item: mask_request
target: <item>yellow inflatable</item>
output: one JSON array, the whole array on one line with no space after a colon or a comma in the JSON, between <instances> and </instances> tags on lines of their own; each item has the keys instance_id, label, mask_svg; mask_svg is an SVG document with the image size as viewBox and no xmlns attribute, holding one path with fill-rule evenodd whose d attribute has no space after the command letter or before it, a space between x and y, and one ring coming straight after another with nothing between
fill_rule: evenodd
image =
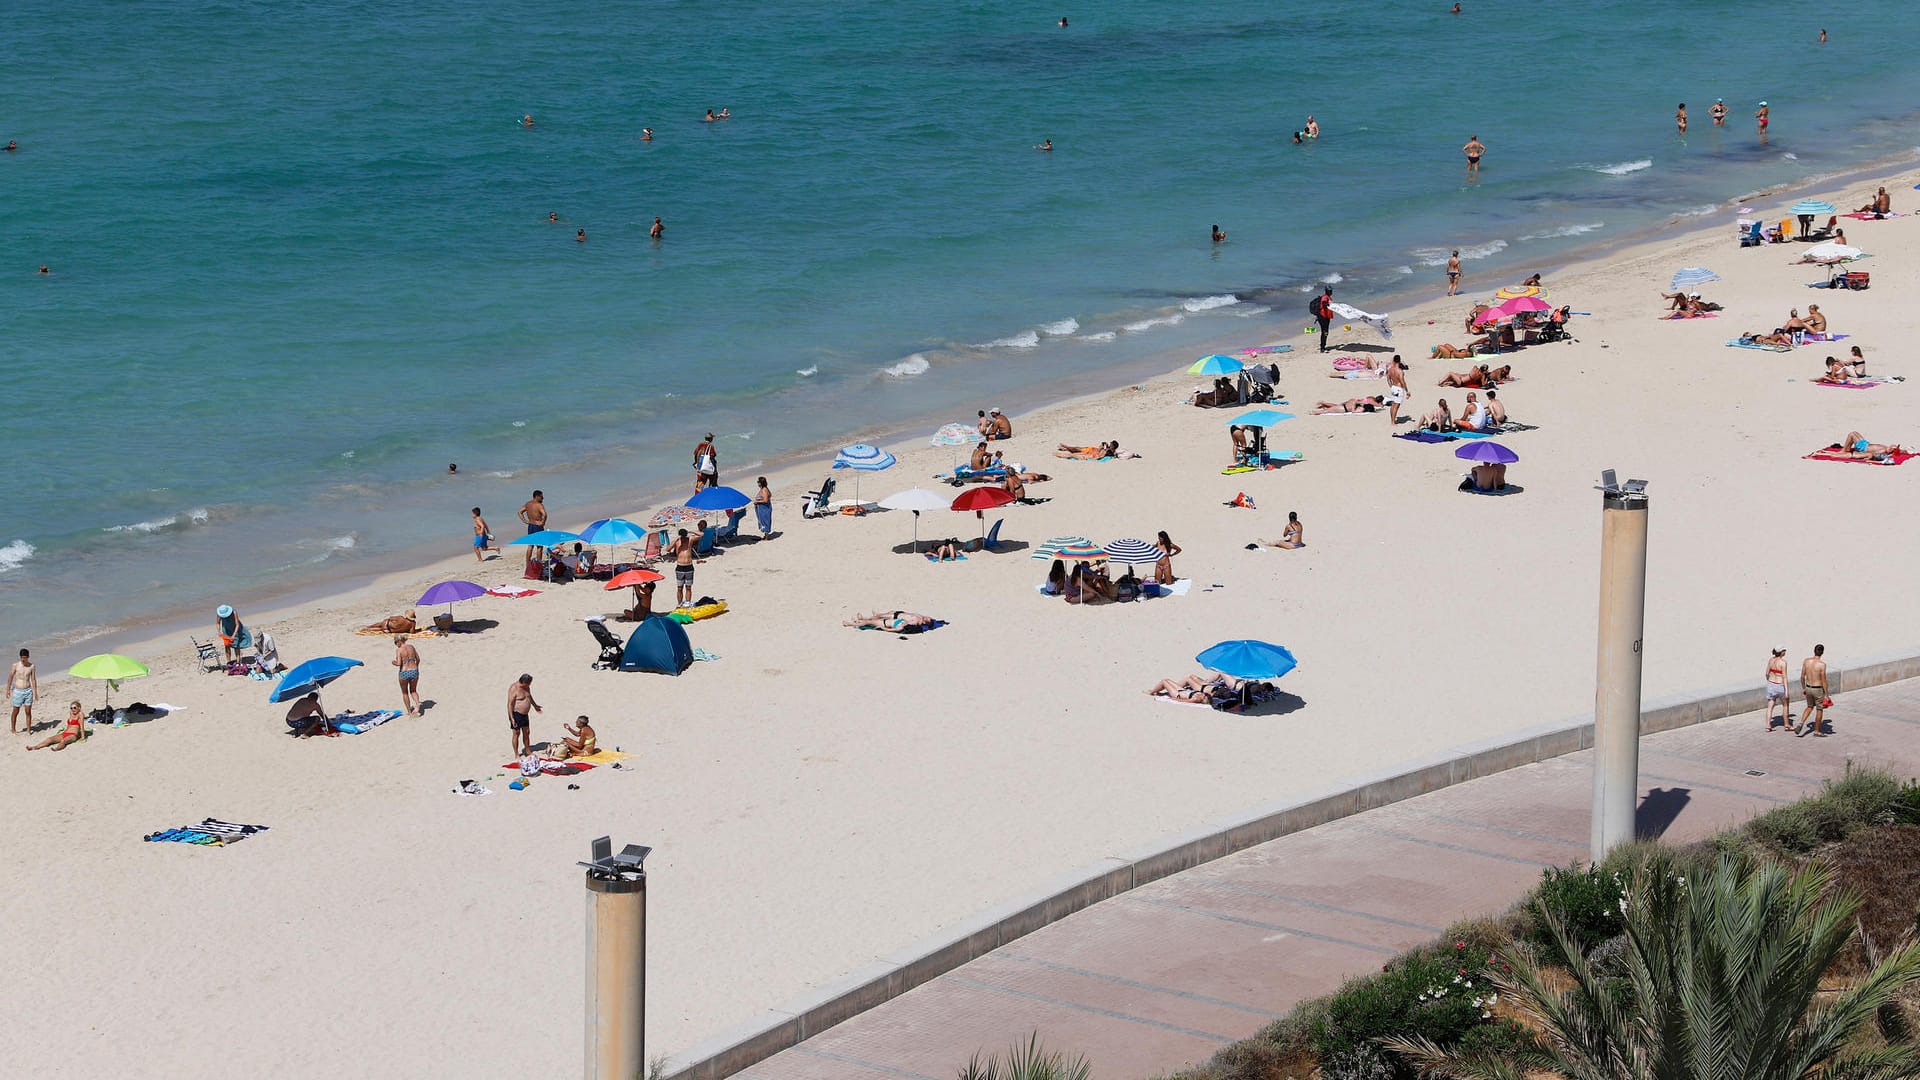
<instances>
[{"instance_id":1,"label":"yellow inflatable","mask_svg":"<svg viewBox=\"0 0 1920 1080\"><path fill-rule=\"evenodd\" d=\"M727 611L729 607L725 601L717 601L713 603L689 608L681 608L671 612L669 616L681 622L694 622L714 617Z\"/></svg>"}]
</instances>

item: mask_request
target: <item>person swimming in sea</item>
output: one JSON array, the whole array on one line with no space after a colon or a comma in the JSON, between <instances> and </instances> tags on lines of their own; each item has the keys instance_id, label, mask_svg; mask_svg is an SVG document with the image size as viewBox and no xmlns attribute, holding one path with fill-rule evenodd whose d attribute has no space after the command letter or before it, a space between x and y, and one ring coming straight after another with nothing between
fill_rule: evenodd
<instances>
[{"instance_id":1,"label":"person swimming in sea","mask_svg":"<svg viewBox=\"0 0 1920 1080\"><path fill-rule=\"evenodd\" d=\"M576 239L576 243L583 243L587 242L587 235L583 227L577 230Z\"/></svg>"},{"instance_id":2,"label":"person swimming in sea","mask_svg":"<svg viewBox=\"0 0 1920 1080\"><path fill-rule=\"evenodd\" d=\"M525 114L522 119L521 124L524 128L530 128L535 126L535 122L530 114Z\"/></svg>"},{"instance_id":3,"label":"person swimming in sea","mask_svg":"<svg viewBox=\"0 0 1920 1080\"><path fill-rule=\"evenodd\" d=\"M641 138L641 141L653 141L653 133L651 127L643 127Z\"/></svg>"},{"instance_id":4,"label":"person swimming in sea","mask_svg":"<svg viewBox=\"0 0 1920 1080\"><path fill-rule=\"evenodd\" d=\"M1217 224L1211 225L1211 239L1214 244L1224 243L1227 239L1227 234Z\"/></svg>"},{"instance_id":5,"label":"person swimming in sea","mask_svg":"<svg viewBox=\"0 0 1920 1080\"><path fill-rule=\"evenodd\" d=\"M1292 134L1292 144L1299 145L1303 144L1303 136L1301 132L1297 130Z\"/></svg>"},{"instance_id":6,"label":"person swimming in sea","mask_svg":"<svg viewBox=\"0 0 1920 1080\"><path fill-rule=\"evenodd\" d=\"M557 223L559 220L557 213L550 211L547 219L549 223Z\"/></svg>"},{"instance_id":7,"label":"person swimming in sea","mask_svg":"<svg viewBox=\"0 0 1920 1080\"><path fill-rule=\"evenodd\" d=\"M649 237L656 240L660 239L665 231L661 217L656 216L649 230Z\"/></svg>"},{"instance_id":8,"label":"person swimming in sea","mask_svg":"<svg viewBox=\"0 0 1920 1080\"><path fill-rule=\"evenodd\" d=\"M702 121L710 123L718 121L713 109L708 109Z\"/></svg>"},{"instance_id":9,"label":"person swimming in sea","mask_svg":"<svg viewBox=\"0 0 1920 1080\"><path fill-rule=\"evenodd\" d=\"M1034 149L1045 152L1052 152L1053 146L1050 138L1045 140L1041 144L1037 144Z\"/></svg>"}]
</instances>

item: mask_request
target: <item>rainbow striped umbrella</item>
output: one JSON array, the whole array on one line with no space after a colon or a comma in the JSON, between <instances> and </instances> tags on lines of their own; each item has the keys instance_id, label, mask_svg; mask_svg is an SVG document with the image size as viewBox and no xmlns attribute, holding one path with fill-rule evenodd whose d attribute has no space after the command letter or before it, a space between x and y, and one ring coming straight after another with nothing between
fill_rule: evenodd
<instances>
[{"instance_id":1,"label":"rainbow striped umbrella","mask_svg":"<svg viewBox=\"0 0 1920 1080\"><path fill-rule=\"evenodd\" d=\"M1036 546L1030 559L1043 560L1059 557L1056 553L1062 549L1071 546L1085 546L1089 544L1088 538L1080 536L1066 536L1052 538Z\"/></svg>"}]
</instances>

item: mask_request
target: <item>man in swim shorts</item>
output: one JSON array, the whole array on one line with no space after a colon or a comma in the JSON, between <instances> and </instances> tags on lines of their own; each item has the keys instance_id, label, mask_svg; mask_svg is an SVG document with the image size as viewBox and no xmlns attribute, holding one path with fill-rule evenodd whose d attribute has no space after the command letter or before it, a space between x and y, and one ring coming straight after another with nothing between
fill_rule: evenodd
<instances>
[{"instance_id":1,"label":"man in swim shorts","mask_svg":"<svg viewBox=\"0 0 1920 1080\"><path fill-rule=\"evenodd\" d=\"M1454 249L1446 264L1446 273L1449 283L1446 295L1452 296L1457 294L1462 271L1459 251Z\"/></svg>"},{"instance_id":2,"label":"man in swim shorts","mask_svg":"<svg viewBox=\"0 0 1920 1080\"><path fill-rule=\"evenodd\" d=\"M508 688L507 701L510 731L512 735L514 757L521 757L530 751L530 713L544 711L531 694L532 674L523 674Z\"/></svg>"},{"instance_id":3,"label":"man in swim shorts","mask_svg":"<svg viewBox=\"0 0 1920 1080\"><path fill-rule=\"evenodd\" d=\"M490 532L490 528L482 516L481 507L473 507L472 512L472 524L473 534L472 545L477 561L484 561Z\"/></svg>"},{"instance_id":4,"label":"man in swim shorts","mask_svg":"<svg viewBox=\"0 0 1920 1080\"><path fill-rule=\"evenodd\" d=\"M1828 695L1828 672L1824 656L1824 644L1816 644L1812 656L1803 661L1801 680L1805 702L1802 715L1802 724L1795 731L1801 738L1810 733L1818 737L1825 737L1825 733L1821 730L1824 718L1824 708Z\"/></svg>"},{"instance_id":5,"label":"man in swim shorts","mask_svg":"<svg viewBox=\"0 0 1920 1080\"><path fill-rule=\"evenodd\" d=\"M396 654L392 664L398 668L398 679L403 701L403 710L407 716L418 716L423 712L418 691L420 658L416 648L410 642L407 634L402 633L395 637Z\"/></svg>"},{"instance_id":6,"label":"man in swim shorts","mask_svg":"<svg viewBox=\"0 0 1920 1080\"><path fill-rule=\"evenodd\" d=\"M677 537L668 550L675 557L676 607L681 608L691 606L693 595L695 540L684 527L678 531Z\"/></svg>"},{"instance_id":7,"label":"man in swim shorts","mask_svg":"<svg viewBox=\"0 0 1920 1080\"><path fill-rule=\"evenodd\" d=\"M536 489L532 493L530 500L523 505L519 512L519 518L526 526L526 534L530 535L545 530L548 517L547 510L544 505L544 492Z\"/></svg>"},{"instance_id":8,"label":"man in swim shorts","mask_svg":"<svg viewBox=\"0 0 1920 1080\"><path fill-rule=\"evenodd\" d=\"M1399 407L1409 400L1409 392L1405 378L1405 372L1409 369L1396 353L1386 368L1386 376L1389 386L1385 399L1388 409L1390 427L1397 426L1399 419Z\"/></svg>"},{"instance_id":9,"label":"man in swim shorts","mask_svg":"<svg viewBox=\"0 0 1920 1080\"><path fill-rule=\"evenodd\" d=\"M1478 139L1477 135L1471 135L1468 143L1463 146L1463 152L1467 158L1469 175L1477 175L1480 161L1485 152L1486 148Z\"/></svg>"},{"instance_id":10,"label":"man in swim shorts","mask_svg":"<svg viewBox=\"0 0 1920 1080\"><path fill-rule=\"evenodd\" d=\"M31 732L33 724L32 709L37 692L37 673L27 648L20 648L19 658L10 670L8 685L11 710L10 729L14 734L20 732L18 722L24 709L27 731Z\"/></svg>"}]
</instances>

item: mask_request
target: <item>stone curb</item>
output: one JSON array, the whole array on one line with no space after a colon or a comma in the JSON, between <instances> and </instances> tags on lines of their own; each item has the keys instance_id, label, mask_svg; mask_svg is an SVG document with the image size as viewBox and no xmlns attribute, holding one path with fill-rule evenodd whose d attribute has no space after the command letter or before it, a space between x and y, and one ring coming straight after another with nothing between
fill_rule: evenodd
<instances>
[{"instance_id":1,"label":"stone curb","mask_svg":"<svg viewBox=\"0 0 1920 1080\"><path fill-rule=\"evenodd\" d=\"M1247 813L1173 835L1084 867L1022 899L993 909L808 993L805 999L776 1008L692 1048L668 1063L667 1080L722 1080L1033 931L1113 896L1267 841L1464 782L1590 748L1593 736L1592 717L1588 715L1523 730L1516 735L1467 744L1398 766L1394 771L1361 776L1319 793L1259 807ZM1642 735L1653 734L1764 709L1764 686L1745 684L1643 703ZM1920 654L1887 657L1829 672L1837 694L1920 676Z\"/></svg>"}]
</instances>

